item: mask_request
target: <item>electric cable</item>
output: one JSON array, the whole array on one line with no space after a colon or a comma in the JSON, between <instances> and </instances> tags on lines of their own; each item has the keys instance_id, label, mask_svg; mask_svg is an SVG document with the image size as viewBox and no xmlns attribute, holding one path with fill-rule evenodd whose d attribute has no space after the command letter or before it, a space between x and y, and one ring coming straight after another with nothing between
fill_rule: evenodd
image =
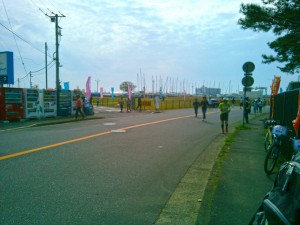
<instances>
[{"instance_id":1,"label":"electric cable","mask_svg":"<svg viewBox=\"0 0 300 225\"><path fill-rule=\"evenodd\" d=\"M13 35L14 39L19 55L22 63L23 69L24 67L25 74L27 74L26 68L21 54L20 50L15 37L14 32ZM12 26L9 18L7 12L5 5L3 0L2 1L2 2L6 15L7 18L11 29L12 31Z\"/></svg>"}]
</instances>

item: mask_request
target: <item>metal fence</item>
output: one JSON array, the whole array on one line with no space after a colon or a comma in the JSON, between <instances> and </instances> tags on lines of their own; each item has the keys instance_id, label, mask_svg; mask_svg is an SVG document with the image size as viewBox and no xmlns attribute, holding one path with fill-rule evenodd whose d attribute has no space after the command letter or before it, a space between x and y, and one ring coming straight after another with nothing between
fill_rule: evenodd
<instances>
[{"instance_id":1,"label":"metal fence","mask_svg":"<svg viewBox=\"0 0 300 225\"><path fill-rule=\"evenodd\" d=\"M193 104L194 98L186 98L186 100L185 100L178 98L167 98L169 99L160 100L159 103L159 109L164 110L171 109L175 109L192 108ZM93 105L96 105L110 107L119 107L118 104L120 100L119 96L114 98L114 99L110 98L106 98L100 99L97 103L97 98L93 97L92 100ZM148 98L146 99L142 99L142 109L145 110L155 110L155 102L154 98ZM137 105L137 98L134 98L131 104L134 109ZM126 107L126 98L123 99L124 101Z\"/></svg>"},{"instance_id":2,"label":"metal fence","mask_svg":"<svg viewBox=\"0 0 300 225\"><path fill-rule=\"evenodd\" d=\"M297 118L296 117L298 112L298 100L299 90L295 90L291 91L285 92L275 95L274 98L274 104L271 108L270 116L272 119L272 107L273 109L273 119L278 120L282 123L280 124L287 126L292 127L292 121Z\"/></svg>"},{"instance_id":3,"label":"metal fence","mask_svg":"<svg viewBox=\"0 0 300 225\"><path fill-rule=\"evenodd\" d=\"M270 118L277 120L279 120L282 125L290 127L293 131L292 127L293 129L292 121L297 118L298 108L298 102L299 90L292 90L294 91L289 91L275 95L274 97L273 106L271 103L270 112ZM282 153L286 160L290 159L293 153L293 149L288 139L283 139L283 149Z\"/></svg>"}]
</instances>

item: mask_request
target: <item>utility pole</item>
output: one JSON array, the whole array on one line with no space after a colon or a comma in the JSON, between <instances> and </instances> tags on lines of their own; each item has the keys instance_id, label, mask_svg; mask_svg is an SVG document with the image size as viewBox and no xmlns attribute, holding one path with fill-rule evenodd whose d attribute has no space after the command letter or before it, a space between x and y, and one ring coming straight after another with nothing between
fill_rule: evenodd
<instances>
[{"instance_id":1,"label":"utility pole","mask_svg":"<svg viewBox=\"0 0 300 225\"><path fill-rule=\"evenodd\" d=\"M46 16L50 18L50 21L55 23L55 35L56 47L55 58L54 58L56 61L56 81L57 99L57 112L59 112L59 102L60 104L59 98L59 94L61 87L60 88L59 70L60 65L59 58L59 36L63 36L61 34L61 27L59 27L58 22L58 18L66 17L64 15L60 13L60 15L56 14L48 9L51 13L51 15L49 15L45 13L40 9Z\"/></svg>"},{"instance_id":2,"label":"utility pole","mask_svg":"<svg viewBox=\"0 0 300 225\"><path fill-rule=\"evenodd\" d=\"M100 80L95 80L97 83L97 88L96 92L98 93L98 82L99 84Z\"/></svg>"},{"instance_id":3,"label":"utility pole","mask_svg":"<svg viewBox=\"0 0 300 225\"><path fill-rule=\"evenodd\" d=\"M47 68L47 50L48 52L47 42L45 42L45 65L46 79L46 90L48 88L48 84L47 79L48 74L46 73L48 73Z\"/></svg>"},{"instance_id":4,"label":"utility pole","mask_svg":"<svg viewBox=\"0 0 300 225\"><path fill-rule=\"evenodd\" d=\"M32 75L30 70L30 88L32 88L32 80L31 82Z\"/></svg>"},{"instance_id":5,"label":"utility pole","mask_svg":"<svg viewBox=\"0 0 300 225\"><path fill-rule=\"evenodd\" d=\"M51 20L51 22L55 22L55 27L56 45L56 58L55 56L56 64L56 81L57 99L57 111L59 114L59 108L60 100L59 95L60 97L60 92L59 94L61 87L60 87L59 70L60 65L59 58L59 47L58 36L61 36L61 27L58 26L58 17L65 17L64 15L58 16L56 13L55 16L50 16Z\"/></svg>"}]
</instances>

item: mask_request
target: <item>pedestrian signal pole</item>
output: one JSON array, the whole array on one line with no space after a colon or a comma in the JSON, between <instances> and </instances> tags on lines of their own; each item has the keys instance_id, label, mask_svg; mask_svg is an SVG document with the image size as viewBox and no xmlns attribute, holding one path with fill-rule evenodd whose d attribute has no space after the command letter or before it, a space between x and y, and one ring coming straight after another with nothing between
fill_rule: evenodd
<instances>
[{"instance_id":1,"label":"pedestrian signal pole","mask_svg":"<svg viewBox=\"0 0 300 225\"><path fill-rule=\"evenodd\" d=\"M247 63L244 63L242 68L245 73L243 79L242 78L242 83L244 87L244 91L243 108L243 126L244 128L244 123L246 110L245 106L246 100L246 93L247 91L251 91L251 86L253 85L254 81L253 77L252 76L252 72L254 71L255 67L254 63L250 62L245 62Z\"/></svg>"}]
</instances>

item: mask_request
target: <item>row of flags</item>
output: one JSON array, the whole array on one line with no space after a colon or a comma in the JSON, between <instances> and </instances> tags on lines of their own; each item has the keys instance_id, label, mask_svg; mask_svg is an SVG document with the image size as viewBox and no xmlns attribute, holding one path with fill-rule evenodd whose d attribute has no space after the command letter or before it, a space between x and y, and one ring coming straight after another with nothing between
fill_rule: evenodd
<instances>
[{"instance_id":1,"label":"row of flags","mask_svg":"<svg viewBox=\"0 0 300 225\"><path fill-rule=\"evenodd\" d=\"M92 98L91 97L91 76L89 76L86 83L86 93L85 97L88 99ZM63 83L64 85L64 90L70 90L70 87L69 82L65 82ZM104 92L103 87L100 87L100 97L102 100L104 96ZM132 88L130 87L128 87L128 98L131 99L132 93ZM111 91L111 98L114 99L114 89L112 86Z\"/></svg>"}]
</instances>

